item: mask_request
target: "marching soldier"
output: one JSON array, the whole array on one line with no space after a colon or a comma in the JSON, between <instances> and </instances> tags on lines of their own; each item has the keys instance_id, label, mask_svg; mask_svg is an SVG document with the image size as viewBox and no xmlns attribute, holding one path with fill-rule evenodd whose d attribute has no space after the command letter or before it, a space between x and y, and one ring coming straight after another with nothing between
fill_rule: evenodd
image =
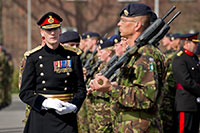
<instances>
[{"instance_id":1,"label":"marching soldier","mask_svg":"<svg viewBox=\"0 0 200 133\"><path fill-rule=\"evenodd\" d=\"M194 54L196 50L198 42L200 42L197 38L198 33L192 33L194 34L189 33L191 34L184 34L180 40L184 40L184 44L183 46L177 54L174 59L172 64L173 72L176 83L175 107L175 109L177 113L177 132L186 133L198 133L199 131L200 115L199 113L200 101L198 97L200 97L200 63L197 56Z\"/></svg>"},{"instance_id":2,"label":"marching soldier","mask_svg":"<svg viewBox=\"0 0 200 133\"><path fill-rule=\"evenodd\" d=\"M107 92L111 95L112 99L112 109L115 114L114 123L113 128L115 133L130 132L162 132L162 126L159 111L160 96L161 92L163 78L162 76L164 64L164 58L160 51L152 45L145 45L140 48L131 58L126 64L122 66L120 70L120 74L117 78L118 85L112 85L110 81L104 76L100 76L93 80L92 84L92 88L99 91ZM138 3L131 3L122 10L120 14L120 20L118 24L121 36L127 39L127 43L129 44L129 47L133 47L135 39L150 25L151 18L154 14L150 7L144 4ZM100 81L103 84L99 84Z\"/></svg>"},{"instance_id":3,"label":"marching soldier","mask_svg":"<svg viewBox=\"0 0 200 133\"><path fill-rule=\"evenodd\" d=\"M34 51L30 52L27 58L24 70L22 75L22 79L19 97L22 101L31 106L30 113L25 127L24 132L35 133L42 132L47 133L63 132L76 133L78 132L76 115L80 108L85 98L86 94L85 84L84 83L81 63L80 58L76 53L65 49L59 44L59 37L62 18L54 12L49 12L42 16L38 23L37 23L40 27L40 31L41 35L44 39L45 45L41 47Z\"/></svg>"}]
</instances>

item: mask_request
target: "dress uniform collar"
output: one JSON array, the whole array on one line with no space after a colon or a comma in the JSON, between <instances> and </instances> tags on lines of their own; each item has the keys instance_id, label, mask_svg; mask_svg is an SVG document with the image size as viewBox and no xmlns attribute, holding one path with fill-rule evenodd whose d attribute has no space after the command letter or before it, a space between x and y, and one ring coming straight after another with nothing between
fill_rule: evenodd
<instances>
[{"instance_id":1,"label":"dress uniform collar","mask_svg":"<svg viewBox=\"0 0 200 133\"><path fill-rule=\"evenodd\" d=\"M44 48L48 53L53 54L62 53L60 51L63 49L61 45L58 46L55 50L51 49L45 44Z\"/></svg>"},{"instance_id":2,"label":"dress uniform collar","mask_svg":"<svg viewBox=\"0 0 200 133\"><path fill-rule=\"evenodd\" d=\"M184 51L187 55L192 56L195 54L185 49Z\"/></svg>"}]
</instances>

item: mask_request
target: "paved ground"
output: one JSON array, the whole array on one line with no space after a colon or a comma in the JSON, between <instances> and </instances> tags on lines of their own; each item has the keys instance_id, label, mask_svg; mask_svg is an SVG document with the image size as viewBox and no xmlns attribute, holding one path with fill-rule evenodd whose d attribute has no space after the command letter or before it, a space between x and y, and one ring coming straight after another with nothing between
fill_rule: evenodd
<instances>
[{"instance_id":1,"label":"paved ground","mask_svg":"<svg viewBox=\"0 0 200 133\"><path fill-rule=\"evenodd\" d=\"M18 95L13 95L12 100L12 104L7 107L4 108L0 110L0 133L21 133L23 132L24 124L23 125L22 121L24 117L25 111L25 106L20 100L18 97Z\"/></svg>"}]
</instances>

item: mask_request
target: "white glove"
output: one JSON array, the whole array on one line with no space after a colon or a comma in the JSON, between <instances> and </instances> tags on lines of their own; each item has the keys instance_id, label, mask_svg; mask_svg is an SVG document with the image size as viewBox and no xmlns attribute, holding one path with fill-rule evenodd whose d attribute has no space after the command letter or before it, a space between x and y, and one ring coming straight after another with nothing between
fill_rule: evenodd
<instances>
[{"instance_id":1,"label":"white glove","mask_svg":"<svg viewBox=\"0 0 200 133\"><path fill-rule=\"evenodd\" d=\"M56 110L56 113L60 114L58 115L63 115L69 113L76 112L77 108L76 105L75 105L71 103L65 102L64 105L64 107L63 107L58 110Z\"/></svg>"},{"instance_id":2,"label":"white glove","mask_svg":"<svg viewBox=\"0 0 200 133\"><path fill-rule=\"evenodd\" d=\"M63 106L64 102L58 99L56 99L48 98L44 100L42 104L42 109L47 109L45 110L50 109L61 110L61 109Z\"/></svg>"},{"instance_id":3,"label":"white glove","mask_svg":"<svg viewBox=\"0 0 200 133\"><path fill-rule=\"evenodd\" d=\"M197 98L197 103L200 103L200 97Z\"/></svg>"}]
</instances>

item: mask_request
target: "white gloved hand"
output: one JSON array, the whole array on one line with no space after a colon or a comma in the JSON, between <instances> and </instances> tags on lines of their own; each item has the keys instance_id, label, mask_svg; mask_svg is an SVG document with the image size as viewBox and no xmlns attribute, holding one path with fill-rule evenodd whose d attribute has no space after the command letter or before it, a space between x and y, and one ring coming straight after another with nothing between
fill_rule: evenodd
<instances>
[{"instance_id":1,"label":"white gloved hand","mask_svg":"<svg viewBox=\"0 0 200 133\"><path fill-rule=\"evenodd\" d=\"M58 115L63 115L69 113L75 112L77 109L76 105L75 105L71 103L65 102L63 105L65 106L63 107L58 110L56 110L56 113L60 114Z\"/></svg>"},{"instance_id":2,"label":"white gloved hand","mask_svg":"<svg viewBox=\"0 0 200 133\"><path fill-rule=\"evenodd\" d=\"M44 100L42 104L42 108L48 110L46 109L50 109L61 110L61 109L63 106L64 102L58 99L56 99L48 98Z\"/></svg>"}]
</instances>

